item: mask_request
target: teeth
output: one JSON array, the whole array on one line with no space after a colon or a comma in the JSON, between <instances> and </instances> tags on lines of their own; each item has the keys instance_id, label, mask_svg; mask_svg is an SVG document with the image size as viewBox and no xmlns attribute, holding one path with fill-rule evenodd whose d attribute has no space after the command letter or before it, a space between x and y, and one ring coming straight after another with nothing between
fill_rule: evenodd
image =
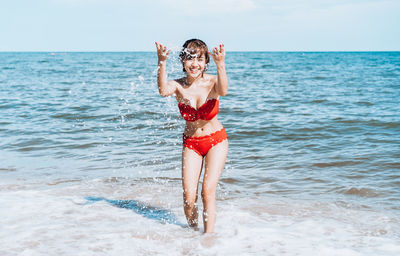
<instances>
[{"instance_id":1,"label":"teeth","mask_svg":"<svg viewBox=\"0 0 400 256\"><path fill-rule=\"evenodd\" d=\"M193 68L189 68L190 72L190 73L194 74L200 71L200 69L195 67L191 67Z\"/></svg>"}]
</instances>

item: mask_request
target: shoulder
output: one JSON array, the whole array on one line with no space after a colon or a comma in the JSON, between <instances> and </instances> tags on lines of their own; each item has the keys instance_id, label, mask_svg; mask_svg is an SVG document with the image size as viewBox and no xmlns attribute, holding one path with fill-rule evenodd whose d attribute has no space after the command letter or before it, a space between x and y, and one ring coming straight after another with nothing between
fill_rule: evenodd
<instances>
[{"instance_id":1,"label":"shoulder","mask_svg":"<svg viewBox=\"0 0 400 256\"><path fill-rule=\"evenodd\" d=\"M182 78L184 77L180 78L170 81L172 82L177 86L181 86L181 88L184 84L184 78Z\"/></svg>"},{"instance_id":2,"label":"shoulder","mask_svg":"<svg viewBox=\"0 0 400 256\"><path fill-rule=\"evenodd\" d=\"M173 87L174 85L174 92L177 96L177 94L181 94L184 89L184 78L180 78L173 80L169 81L169 82Z\"/></svg>"},{"instance_id":3,"label":"shoulder","mask_svg":"<svg viewBox=\"0 0 400 256\"><path fill-rule=\"evenodd\" d=\"M174 80L169 80L168 83L175 85L180 85L180 83L178 79Z\"/></svg>"},{"instance_id":4,"label":"shoulder","mask_svg":"<svg viewBox=\"0 0 400 256\"><path fill-rule=\"evenodd\" d=\"M213 92L216 93L217 76L208 74L204 74L204 79L206 80L210 87Z\"/></svg>"},{"instance_id":5,"label":"shoulder","mask_svg":"<svg viewBox=\"0 0 400 256\"><path fill-rule=\"evenodd\" d=\"M169 87L174 89L174 90L178 89L181 85L179 81L177 80L169 80L168 83Z\"/></svg>"},{"instance_id":6,"label":"shoulder","mask_svg":"<svg viewBox=\"0 0 400 256\"><path fill-rule=\"evenodd\" d=\"M209 74L206 74L205 72L204 77L205 80L210 82L210 84L214 86L217 82L217 76Z\"/></svg>"}]
</instances>

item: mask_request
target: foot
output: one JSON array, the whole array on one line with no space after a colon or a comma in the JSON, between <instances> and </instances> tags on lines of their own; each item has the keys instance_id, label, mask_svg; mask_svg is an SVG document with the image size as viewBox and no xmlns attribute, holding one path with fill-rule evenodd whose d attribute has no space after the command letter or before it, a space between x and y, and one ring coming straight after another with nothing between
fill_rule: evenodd
<instances>
[{"instance_id":1,"label":"foot","mask_svg":"<svg viewBox=\"0 0 400 256\"><path fill-rule=\"evenodd\" d=\"M189 228L193 229L195 231L199 231L198 225L197 221L196 223L189 224Z\"/></svg>"},{"instance_id":2,"label":"foot","mask_svg":"<svg viewBox=\"0 0 400 256\"><path fill-rule=\"evenodd\" d=\"M193 229L195 231L199 231L200 230L198 226L189 226L189 228Z\"/></svg>"}]
</instances>

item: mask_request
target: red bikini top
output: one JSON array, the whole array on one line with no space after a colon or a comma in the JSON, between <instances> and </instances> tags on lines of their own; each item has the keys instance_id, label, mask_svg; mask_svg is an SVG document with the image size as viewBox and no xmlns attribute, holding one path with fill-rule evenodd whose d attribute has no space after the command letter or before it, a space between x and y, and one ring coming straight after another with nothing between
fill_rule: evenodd
<instances>
[{"instance_id":1,"label":"red bikini top","mask_svg":"<svg viewBox=\"0 0 400 256\"><path fill-rule=\"evenodd\" d=\"M216 116L218 114L219 110L219 103L218 99L210 99L200 106L197 110L191 106L183 103L182 102L178 103L178 106L181 114L184 119L191 122L195 121L199 119L206 120L210 120Z\"/></svg>"}]
</instances>

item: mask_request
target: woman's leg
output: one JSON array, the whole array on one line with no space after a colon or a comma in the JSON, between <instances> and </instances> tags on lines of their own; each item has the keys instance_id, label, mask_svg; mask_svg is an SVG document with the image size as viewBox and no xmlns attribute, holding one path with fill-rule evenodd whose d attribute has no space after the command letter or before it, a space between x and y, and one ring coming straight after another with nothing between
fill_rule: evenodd
<instances>
[{"instance_id":1,"label":"woman's leg","mask_svg":"<svg viewBox=\"0 0 400 256\"><path fill-rule=\"evenodd\" d=\"M202 197L204 208L203 214L204 228L204 233L210 233L214 232L214 227L216 219L216 189L218 182L220 176L224 167L228 151L228 140L224 140L213 147L209 150L205 158L205 171L202 188Z\"/></svg>"},{"instance_id":2,"label":"woman's leg","mask_svg":"<svg viewBox=\"0 0 400 256\"><path fill-rule=\"evenodd\" d=\"M189 226L196 228L198 225L198 210L196 204L197 200L198 188L198 184L202 168L203 157L194 151L186 147L183 147L182 156L182 178L183 190L184 206L184 210Z\"/></svg>"}]
</instances>

